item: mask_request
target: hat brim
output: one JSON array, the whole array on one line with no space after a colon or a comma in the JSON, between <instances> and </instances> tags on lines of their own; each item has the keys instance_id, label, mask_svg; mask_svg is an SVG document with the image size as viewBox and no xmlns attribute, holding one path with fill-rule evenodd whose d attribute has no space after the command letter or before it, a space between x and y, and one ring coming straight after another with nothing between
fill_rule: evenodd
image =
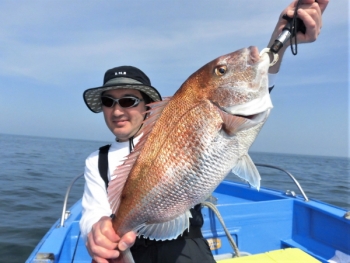
<instances>
[{"instance_id":1,"label":"hat brim","mask_svg":"<svg viewBox=\"0 0 350 263\"><path fill-rule=\"evenodd\" d=\"M114 85L109 85L93 88L88 89L84 91L83 95L84 101L87 106L92 112L97 113L101 112L102 110L101 99L101 94L106 91L108 90L121 89L135 89L141 91L150 97L154 102L156 101L160 101L163 99L162 98L158 91L154 87L145 85L143 84L112 84Z\"/></svg>"}]
</instances>

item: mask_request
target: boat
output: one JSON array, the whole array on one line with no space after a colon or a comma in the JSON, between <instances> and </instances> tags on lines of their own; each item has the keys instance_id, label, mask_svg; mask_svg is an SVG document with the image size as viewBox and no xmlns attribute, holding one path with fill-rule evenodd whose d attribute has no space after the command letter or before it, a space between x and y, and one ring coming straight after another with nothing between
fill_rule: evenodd
<instances>
[{"instance_id":1,"label":"boat","mask_svg":"<svg viewBox=\"0 0 350 263\"><path fill-rule=\"evenodd\" d=\"M205 220L202 229L203 236L207 239L215 259L219 263L270 262L350 262L350 211L317 200L309 199L298 182L291 173L279 167L265 164L255 164L261 167L276 169L288 175L297 186L301 194L297 195L292 191L281 191L262 187L259 191L242 182L223 181L203 204L202 213ZM27 260L26 263L61 263L65 262L78 263L91 263L91 258L87 251L83 240L80 235L79 222L81 215L81 200L77 201L68 211L67 206L70 190L75 181L82 177L82 174L73 179L72 183L69 185L64 199L61 218L56 221L37 245Z\"/></svg>"}]
</instances>

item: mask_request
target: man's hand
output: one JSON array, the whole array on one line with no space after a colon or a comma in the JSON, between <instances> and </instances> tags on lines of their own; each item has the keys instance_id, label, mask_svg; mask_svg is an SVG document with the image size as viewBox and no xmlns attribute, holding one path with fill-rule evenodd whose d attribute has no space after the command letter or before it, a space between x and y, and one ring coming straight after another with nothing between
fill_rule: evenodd
<instances>
[{"instance_id":1,"label":"man's hand","mask_svg":"<svg viewBox=\"0 0 350 263\"><path fill-rule=\"evenodd\" d=\"M301 0L297 13L298 17L304 22L306 30L305 35L301 32L297 32L297 43L310 43L315 41L320 33L322 26L322 14L326 8L330 0ZM268 47L271 47L274 42L282 31L287 22L282 16L286 14L289 17L293 17L297 1L293 1L287 8L283 10L276 25L275 29L271 37ZM284 45L279 52L279 59L277 63L269 69L269 73L277 73L279 70L282 58L286 49L290 44L289 40Z\"/></svg>"},{"instance_id":2,"label":"man's hand","mask_svg":"<svg viewBox=\"0 0 350 263\"><path fill-rule=\"evenodd\" d=\"M86 247L87 247L89 253L95 262L102 263L108 263L108 259L114 259L119 257L121 251L123 251L130 247L134 244L137 235L133 232L127 232L124 236L120 238L115 232L112 225L112 221L110 217L105 217L101 218L98 222L93 225L91 230L87 237Z\"/></svg>"}]
</instances>

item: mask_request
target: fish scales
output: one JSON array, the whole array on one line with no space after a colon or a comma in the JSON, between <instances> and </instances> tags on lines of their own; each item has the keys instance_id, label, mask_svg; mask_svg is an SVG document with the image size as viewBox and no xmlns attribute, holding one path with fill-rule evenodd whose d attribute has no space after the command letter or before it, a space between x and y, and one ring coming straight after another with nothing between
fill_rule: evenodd
<instances>
[{"instance_id":1,"label":"fish scales","mask_svg":"<svg viewBox=\"0 0 350 263\"><path fill-rule=\"evenodd\" d=\"M248 154L248 150L267 118L272 107L268 91L267 83L268 57L260 58L256 48L252 47L247 49L243 49L218 58L207 64L189 77L170 100L152 105L151 114L144 124L144 135L122 167L115 170L116 179L112 180L108 189L109 197L113 211L117 215L113 219L113 226L117 234L121 236L132 230L152 239L174 239L190 226L188 209L205 200L231 170L239 176L258 188L260 177ZM129 262L133 262L128 250L121 255Z\"/></svg>"},{"instance_id":2,"label":"fish scales","mask_svg":"<svg viewBox=\"0 0 350 263\"><path fill-rule=\"evenodd\" d=\"M186 178L191 179L192 184L201 184L205 189L206 187L203 183L207 178L199 176L199 172L205 160L204 156L208 154L206 149L209 149L211 141L210 133L216 133L221 122L220 116L209 103L203 103L187 112L180 120L192 122L191 129L182 125L178 125L177 117L171 113L162 115L168 125L173 132L165 135L166 141L160 145L162 139L155 135L157 130L164 131L164 127L161 117L155 126L153 131L144 147L145 152L149 146L151 151L162 158L149 158L141 155L138 160L139 165L135 167L131 174L125 187L131 185L130 190L135 188L136 193L132 190L130 196L130 204L134 203L134 200L140 200L144 199L143 210L135 209L135 211L142 211L142 215L133 215L130 211L130 220L134 222L135 227L139 224L134 217L140 218L141 222L146 219L149 211L153 211L158 216L157 210L161 203L168 209L166 216L156 217L153 221L163 222L175 217L186 209L198 199L198 196L191 197L192 193L191 184L187 184ZM198 118L200 113L206 113L208 118ZM181 188L187 194L182 196L174 193L179 193ZM127 212L130 207L125 204L124 207ZM136 190L141 188L148 191L142 192ZM203 127L210 132L203 133ZM153 198L156 196L163 196L166 198ZM137 184L133 182L135 176L137 180ZM209 118L211 114L215 118ZM181 169L178 168L182 162ZM216 123L212 121L216 118ZM120 209L120 213L125 212ZM188 146L182 147L188 143ZM147 170L151 170L148 174Z\"/></svg>"}]
</instances>

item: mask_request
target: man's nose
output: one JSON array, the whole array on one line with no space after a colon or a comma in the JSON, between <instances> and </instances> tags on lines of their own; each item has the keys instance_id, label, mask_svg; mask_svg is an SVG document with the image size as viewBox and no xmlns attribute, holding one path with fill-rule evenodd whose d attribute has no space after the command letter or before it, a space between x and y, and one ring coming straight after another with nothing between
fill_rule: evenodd
<instances>
[{"instance_id":1,"label":"man's nose","mask_svg":"<svg viewBox=\"0 0 350 263\"><path fill-rule=\"evenodd\" d=\"M115 103L115 105L113 107L113 114L117 116L123 114L124 112L124 108L122 107L117 103Z\"/></svg>"}]
</instances>

